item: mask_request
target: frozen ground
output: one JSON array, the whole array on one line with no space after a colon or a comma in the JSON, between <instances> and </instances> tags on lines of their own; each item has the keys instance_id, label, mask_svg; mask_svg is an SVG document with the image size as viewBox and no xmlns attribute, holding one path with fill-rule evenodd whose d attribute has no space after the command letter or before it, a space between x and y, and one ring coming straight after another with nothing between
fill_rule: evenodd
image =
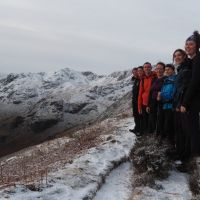
<instances>
[{"instance_id":1,"label":"frozen ground","mask_svg":"<svg viewBox=\"0 0 200 200\"><path fill-rule=\"evenodd\" d=\"M109 176L107 178L104 185L100 189L97 193L94 199L95 200L127 200L129 197L131 193L132 189L132 183L131 179L133 174L133 168L131 163L130 162L126 162L126 163L121 164L117 169L113 170Z\"/></svg>"},{"instance_id":2,"label":"frozen ground","mask_svg":"<svg viewBox=\"0 0 200 200\"><path fill-rule=\"evenodd\" d=\"M190 200L192 199L192 195L188 184L187 174L178 172L174 170L170 172L170 176L165 180L160 181L156 181L157 187L154 189L147 187L140 187L135 189L133 197L131 200Z\"/></svg>"},{"instance_id":3,"label":"frozen ground","mask_svg":"<svg viewBox=\"0 0 200 200\"><path fill-rule=\"evenodd\" d=\"M94 148L91 148L84 153L76 157L71 164L67 164L61 169L48 175L47 180L48 184L43 184L40 191L32 191L22 186L11 187L0 191L0 199L4 200L8 199L13 200L33 200L37 199L46 200L88 200L92 199L97 200L189 200L193 198L188 183L188 175L174 170L170 171L170 176L164 180L156 180L156 186L152 188L148 187L142 187L132 188L134 170L131 163L127 162L130 152L134 145L136 139L135 135L129 132L129 128L133 128L133 122L131 117L127 119L119 120L114 120L114 122L117 127L115 132L106 135L102 135L102 143Z\"/></svg>"},{"instance_id":4,"label":"frozen ground","mask_svg":"<svg viewBox=\"0 0 200 200\"><path fill-rule=\"evenodd\" d=\"M25 200L31 200L35 199L50 200L73 200L90 199L94 197L99 187L102 185L105 178L110 172L122 162L126 161L135 142L135 135L129 132L129 128L132 124L132 118L128 119L125 119L117 122L117 128L114 134L109 134L104 136L102 144L94 148L89 149L85 154L75 158L71 164L67 164L64 168L57 171L48 175L48 186L44 185L41 189L41 191L32 191L21 186L12 187L0 192L0 199Z\"/></svg>"}]
</instances>

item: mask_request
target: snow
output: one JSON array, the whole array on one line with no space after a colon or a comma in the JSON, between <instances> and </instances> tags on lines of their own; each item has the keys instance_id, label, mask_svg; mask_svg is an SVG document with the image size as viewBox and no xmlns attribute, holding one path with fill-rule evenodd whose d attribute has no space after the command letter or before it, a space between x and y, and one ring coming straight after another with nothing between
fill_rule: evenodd
<instances>
[{"instance_id":1,"label":"snow","mask_svg":"<svg viewBox=\"0 0 200 200\"><path fill-rule=\"evenodd\" d=\"M137 188L135 192L136 194L132 200L136 200L134 199L141 200L191 200L192 198L192 194L189 188L188 181L188 176L187 174L178 172L179 171L172 170L171 172L170 170L170 175L166 180L158 181L157 179L156 184L162 189L155 189L148 187L143 187Z\"/></svg>"},{"instance_id":2,"label":"snow","mask_svg":"<svg viewBox=\"0 0 200 200\"><path fill-rule=\"evenodd\" d=\"M46 186L43 179L43 185L41 185L41 191L32 191L20 185L8 188L0 191L0 199L5 200L5 199L16 200L32 200L36 199L49 200L80 200L84 199L105 200L183 200L188 200L192 199L192 194L189 188L188 179L188 174L180 172L174 169L170 171L168 178L163 180L156 180L156 186L152 188L148 187L140 187L132 188L133 170L132 163L127 162L130 152L134 145L136 140L136 136L128 131L133 127L133 118L127 118L129 119L116 120L118 119L113 120L116 126L116 130L114 133L101 136L102 140L101 144L88 150L75 158L71 164L67 164L62 168L47 175L48 184ZM10 159L15 159L15 157L11 157ZM70 142L69 138L67 141Z\"/></svg>"},{"instance_id":3,"label":"snow","mask_svg":"<svg viewBox=\"0 0 200 200\"><path fill-rule=\"evenodd\" d=\"M132 188L132 184L131 180L133 173L133 168L131 163L130 162L126 162L126 163L121 164L118 168L112 171L110 175L106 178L105 184L100 189L94 199L95 200L127 200L129 197L131 193Z\"/></svg>"},{"instance_id":4,"label":"snow","mask_svg":"<svg viewBox=\"0 0 200 200\"><path fill-rule=\"evenodd\" d=\"M63 168L59 170L48 175L48 187L44 185L41 191L31 191L21 186L12 187L0 192L0 199L23 200L41 199L56 200L56 199L63 200L77 200L85 198L90 198L94 197L98 189L101 185L106 176L121 162L128 159L130 152L134 145L136 139L135 135L129 132L129 128L133 123L131 118L119 121L116 121L118 127L114 134L109 134L104 137L104 141L98 146L90 149L84 154L77 157L73 160L72 164L68 164Z\"/></svg>"}]
</instances>

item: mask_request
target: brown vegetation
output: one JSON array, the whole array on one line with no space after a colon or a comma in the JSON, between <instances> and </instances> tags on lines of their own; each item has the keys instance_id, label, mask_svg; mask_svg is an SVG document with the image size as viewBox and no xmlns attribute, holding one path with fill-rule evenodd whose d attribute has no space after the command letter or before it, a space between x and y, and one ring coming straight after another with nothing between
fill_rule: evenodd
<instances>
[{"instance_id":1,"label":"brown vegetation","mask_svg":"<svg viewBox=\"0 0 200 200\"><path fill-rule=\"evenodd\" d=\"M19 184L24 185L30 189L35 191L39 190L43 184L48 184L48 174L58 169L63 167L67 163L72 163L75 156L82 153L86 150L95 146L100 143L102 139L101 135L109 134L114 131L114 127L111 121L105 120L104 122L98 123L94 125L87 128L82 129L71 134L71 138L66 137L60 138L50 141L44 143L36 146L31 147L18 153L16 153L0 160L0 188L4 188L8 186Z\"/></svg>"}]
</instances>

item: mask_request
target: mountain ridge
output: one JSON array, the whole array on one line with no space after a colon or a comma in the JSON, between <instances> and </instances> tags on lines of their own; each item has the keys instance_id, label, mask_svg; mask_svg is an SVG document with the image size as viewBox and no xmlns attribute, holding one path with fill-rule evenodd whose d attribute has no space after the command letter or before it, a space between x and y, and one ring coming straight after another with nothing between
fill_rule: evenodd
<instances>
[{"instance_id":1,"label":"mountain ridge","mask_svg":"<svg viewBox=\"0 0 200 200\"><path fill-rule=\"evenodd\" d=\"M46 73L45 72L33 73L9 74L0 79L0 122L2 122L0 126L0 143L3 148L7 149L6 147L14 143L20 144L20 140L23 140L21 146L26 146L26 144L33 144L53 137L58 133L68 130L74 127L80 127L93 122L113 104L119 101L131 90L131 83L130 81L131 71L114 72L109 75L98 75L92 72L80 72L67 68L66 68L58 71ZM28 141L30 138L32 141Z\"/></svg>"}]
</instances>

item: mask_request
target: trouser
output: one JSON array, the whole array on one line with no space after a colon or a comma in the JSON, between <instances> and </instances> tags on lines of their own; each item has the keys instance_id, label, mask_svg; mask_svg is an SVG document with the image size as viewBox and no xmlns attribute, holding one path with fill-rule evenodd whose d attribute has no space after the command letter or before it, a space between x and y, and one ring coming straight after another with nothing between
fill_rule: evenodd
<instances>
[{"instance_id":1,"label":"trouser","mask_svg":"<svg viewBox=\"0 0 200 200\"><path fill-rule=\"evenodd\" d=\"M163 127L164 136L167 136L168 140L169 139L172 144L174 144L174 138L175 140L174 135L174 115L172 109L164 109L163 112L164 121L162 122L164 122Z\"/></svg>"},{"instance_id":2,"label":"trouser","mask_svg":"<svg viewBox=\"0 0 200 200\"><path fill-rule=\"evenodd\" d=\"M153 101L150 106L150 111L148 121L148 131L149 133L153 133L156 129L157 121L157 102L155 101Z\"/></svg>"},{"instance_id":3,"label":"trouser","mask_svg":"<svg viewBox=\"0 0 200 200\"><path fill-rule=\"evenodd\" d=\"M163 137L165 137L163 128L164 124L164 110L162 108L162 104L160 104L158 105L157 118L157 122L156 131L157 135L159 135Z\"/></svg>"},{"instance_id":4,"label":"trouser","mask_svg":"<svg viewBox=\"0 0 200 200\"><path fill-rule=\"evenodd\" d=\"M134 126L135 131L138 131L139 133L141 124L140 120L140 117L139 112L138 114L134 116L135 128Z\"/></svg>"},{"instance_id":5,"label":"trouser","mask_svg":"<svg viewBox=\"0 0 200 200\"><path fill-rule=\"evenodd\" d=\"M175 128L175 141L176 151L179 156L181 160L185 160L189 158L191 153L191 141L189 132L190 130L189 120L189 116L188 113L175 112L174 117L175 124L174 122Z\"/></svg>"},{"instance_id":6,"label":"trouser","mask_svg":"<svg viewBox=\"0 0 200 200\"><path fill-rule=\"evenodd\" d=\"M133 114L135 125L134 129L139 132L140 130L140 116L138 110L138 103L132 100L132 108Z\"/></svg>"},{"instance_id":7,"label":"trouser","mask_svg":"<svg viewBox=\"0 0 200 200\"><path fill-rule=\"evenodd\" d=\"M191 149L190 147L191 152L191 156L200 156L200 132L199 115L199 111L192 111L194 112L189 112L188 116L189 120L189 124L188 133L190 136L190 141Z\"/></svg>"},{"instance_id":8,"label":"trouser","mask_svg":"<svg viewBox=\"0 0 200 200\"><path fill-rule=\"evenodd\" d=\"M146 111L146 106L142 105L142 108L141 121L140 133L143 134L147 132L148 130L148 119L149 115L148 114Z\"/></svg>"}]
</instances>

